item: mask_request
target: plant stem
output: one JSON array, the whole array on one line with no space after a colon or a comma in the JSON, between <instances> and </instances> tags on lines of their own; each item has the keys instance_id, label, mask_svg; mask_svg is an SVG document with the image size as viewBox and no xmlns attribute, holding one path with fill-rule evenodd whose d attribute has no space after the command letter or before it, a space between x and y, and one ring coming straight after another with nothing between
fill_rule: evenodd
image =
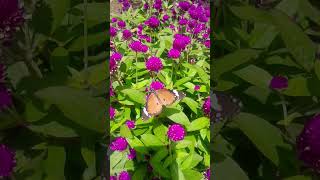
<instances>
[{"instance_id":1,"label":"plant stem","mask_svg":"<svg viewBox=\"0 0 320 180\"><path fill-rule=\"evenodd\" d=\"M87 25L88 27L87 20L87 0L84 0L84 60L83 58L84 64L84 69L87 69L88 67L88 41L87 43L88 39L88 30Z\"/></svg>"},{"instance_id":2,"label":"plant stem","mask_svg":"<svg viewBox=\"0 0 320 180\"><path fill-rule=\"evenodd\" d=\"M287 108L284 96L280 94L279 96L280 96L282 106L283 112L284 120L287 119L288 115Z\"/></svg>"},{"instance_id":3,"label":"plant stem","mask_svg":"<svg viewBox=\"0 0 320 180\"><path fill-rule=\"evenodd\" d=\"M138 63L137 65L138 62L137 57L137 51L136 54L136 59L135 57L136 61L136 68L135 66L136 70L136 83L137 85L138 77L138 73L137 75L138 71L137 67Z\"/></svg>"}]
</instances>

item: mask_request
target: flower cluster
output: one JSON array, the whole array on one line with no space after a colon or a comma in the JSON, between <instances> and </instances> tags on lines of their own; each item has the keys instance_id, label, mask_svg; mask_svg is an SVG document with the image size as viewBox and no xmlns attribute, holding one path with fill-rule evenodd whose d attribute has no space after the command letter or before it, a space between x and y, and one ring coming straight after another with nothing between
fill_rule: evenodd
<instances>
[{"instance_id":1,"label":"flower cluster","mask_svg":"<svg viewBox=\"0 0 320 180\"><path fill-rule=\"evenodd\" d=\"M161 59L157 57L153 56L149 58L146 62L146 69L150 71L159 72L163 67L163 65Z\"/></svg>"},{"instance_id":2,"label":"flower cluster","mask_svg":"<svg viewBox=\"0 0 320 180\"><path fill-rule=\"evenodd\" d=\"M16 165L15 154L15 152L8 148L6 145L2 144L0 146L0 177L5 177L10 176L13 170Z\"/></svg>"},{"instance_id":3,"label":"flower cluster","mask_svg":"<svg viewBox=\"0 0 320 180\"><path fill-rule=\"evenodd\" d=\"M148 50L148 46L145 45L139 41L134 41L130 43L129 46L133 51L137 52L146 53Z\"/></svg>"},{"instance_id":4,"label":"flower cluster","mask_svg":"<svg viewBox=\"0 0 320 180\"><path fill-rule=\"evenodd\" d=\"M205 114L205 115L210 116L211 109L210 111L211 105L210 97L211 96L207 97L203 105L203 107L202 107Z\"/></svg>"},{"instance_id":5,"label":"flower cluster","mask_svg":"<svg viewBox=\"0 0 320 180\"><path fill-rule=\"evenodd\" d=\"M171 124L167 133L168 138L173 141L178 141L183 140L186 134L185 129L179 124L173 124L172 126Z\"/></svg>"},{"instance_id":6,"label":"flower cluster","mask_svg":"<svg viewBox=\"0 0 320 180\"><path fill-rule=\"evenodd\" d=\"M128 143L126 139L122 137L117 137L110 145L110 149L114 151L125 151L123 150L127 149Z\"/></svg>"}]
</instances>

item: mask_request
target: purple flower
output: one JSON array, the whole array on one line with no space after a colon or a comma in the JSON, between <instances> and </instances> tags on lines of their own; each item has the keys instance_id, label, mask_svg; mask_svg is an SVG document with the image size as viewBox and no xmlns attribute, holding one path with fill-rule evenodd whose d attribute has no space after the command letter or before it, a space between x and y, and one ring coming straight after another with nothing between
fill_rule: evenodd
<instances>
[{"instance_id":1,"label":"purple flower","mask_svg":"<svg viewBox=\"0 0 320 180\"><path fill-rule=\"evenodd\" d=\"M114 96L114 94L115 96L114 91L111 85L110 84L109 93L110 97Z\"/></svg>"},{"instance_id":2,"label":"purple flower","mask_svg":"<svg viewBox=\"0 0 320 180\"><path fill-rule=\"evenodd\" d=\"M131 180L131 178L130 174L126 171L122 171L119 175L119 180Z\"/></svg>"},{"instance_id":3,"label":"purple flower","mask_svg":"<svg viewBox=\"0 0 320 180\"><path fill-rule=\"evenodd\" d=\"M109 111L110 119L114 119L115 115L115 109L114 108L110 106Z\"/></svg>"},{"instance_id":4,"label":"purple flower","mask_svg":"<svg viewBox=\"0 0 320 180\"><path fill-rule=\"evenodd\" d=\"M204 33L206 34L203 34L203 39L205 39L209 38L209 34L208 33Z\"/></svg>"},{"instance_id":5,"label":"purple flower","mask_svg":"<svg viewBox=\"0 0 320 180\"><path fill-rule=\"evenodd\" d=\"M191 38L187 36L180 34L176 34L174 35L173 48L179 51L183 51L186 47L187 45L191 43Z\"/></svg>"},{"instance_id":6,"label":"purple flower","mask_svg":"<svg viewBox=\"0 0 320 180\"><path fill-rule=\"evenodd\" d=\"M160 24L160 23L159 19L153 16L149 18L145 23L147 25L151 28L157 28Z\"/></svg>"},{"instance_id":7,"label":"purple flower","mask_svg":"<svg viewBox=\"0 0 320 180\"><path fill-rule=\"evenodd\" d=\"M139 35L139 39L142 40L144 39L145 40L150 43L152 40L150 36L146 35Z\"/></svg>"},{"instance_id":8,"label":"purple flower","mask_svg":"<svg viewBox=\"0 0 320 180\"><path fill-rule=\"evenodd\" d=\"M110 59L114 59L115 61L119 61L123 58L122 57L121 53L115 52L110 56Z\"/></svg>"},{"instance_id":9,"label":"purple flower","mask_svg":"<svg viewBox=\"0 0 320 180\"><path fill-rule=\"evenodd\" d=\"M127 40L131 38L132 36L132 34L130 30L123 30L122 35L123 33L123 39Z\"/></svg>"},{"instance_id":10,"label":"purple flower","mask_svg":"<svg viewBox=\"0 0 320 180\"><path fill-rule=\"evenodd\" d=\"M4 42L9 40L13 37L12 36L23 23L25 20L23 16L24 12L24 10L20 8L19 9L19 4L18 0L0 0L0 41L3 40Z\"/></svg>"},{"instance_id":11,"label":"purple flower","mask_svg":"<svg viewBox=\"0 0 320 180\"><path fill-rule=\"evenodd\" d=\"M141 52L146 53L148 50L148 46L146 45L142 45L141 48Z\"/></svg>"},{"instance_id":12,"label":"purple flower","mask_svg":"<svg viewBox=\"0 0 320 180\"><path fill-rule=\"evenodd\" d=\"M143 7L144 7L145 10L149 9L149 7L148 3L145 3Z\"/></svg>"},{"instance_id":13,"label":"purple flower","mask_svg":"<svg viewBox=\"0 0 320 180\"><path fill-rule=\"evenodd\" d=\"M159 81L153 81L150 86L150 90L156 90L163 89L165 87L163 83Z\"/></svg>"},{"instance_id":14,"label":"purple flower","mask_svg":"<svg viewBox=\"0 0 320 180\"><path fill-rule=\"evenodd\" d=\"M133 160L136 156L136 151L132 148L130 148L129 151L130 152L127 156L129 160Z\"/></svg>"},{"instance_id":15,"label":"purple flower","mask_svg":"<svg viewBox=\"0 0 320 180\"><path fill-rule=\"evenodd\" d=\"M207 14L203 14L199 16L199 21L205 23L209 21L209 18L205 15Z\"/></svg>"},{"instance_id":16,"label":"purple flower","mask_svg":"<svg viewBox=\"0 0 320 180\"><path fill-rule=\"evenodd\" d=\"M135 127L135 122L131 120L127 120L126 123L127 127L130 129L136 128Z\"/></svg>"},{"instance_id":17,"label":"purple flower","mask_svg":"<svg viewBox=\"0 0 320 180\"><path fill-rule=\"evenodd\" d=\"M167 21L169 18L169 16L167 14L163 16L163 22Z\"/></svg>"},{"instance_id":18,"label":"purple flower","mask_svg":"<svg viewBox=\"0 0 320 180\"><path fill-rule=\"evenodd\" d=\"M320 130L319 132L320 124L320 114L318 114L310 119L309 121L305 123L304 128L300 135L297 138L297 150L299 159L303 161L307 166L312 168L313 169L318 172L320 172Z\"/></svg>"},{"instance_id":19,"label":"purple flower","mask_svg":"<svg viewBox=\"0 0 320 180\"><path fill-rule=\"evenodd\" d=\"M146 62L146 69L150 70L148 71L153 71L157 72L161 70L163 67L163 66L162 62L160 58L156 57L152 56L154 57L150 57Z\"/></svg>"},{"instance_id":20,"label":"purple flower","mask_svg":"<svg viewBox=\"0 0 320 180\"><path fill-rule=\"evenodd\" d=\"M195 85L194 89L195 91L199 91L200 90L200 86L199 85Z\"/></svg>"},{"instance_id":21,"label":"purple flower","mask_svg":"<svg viewBox=\"0 0 320 180\"><path fill-rule=\"evenodd\" d=\"M129 1L127 0L122 3L122 7L123 11L127 11L130 7L131 5Z\"/></svg>"},{"instance_id":22,"label":"purple flower","mask_svg":"<svg viewBox=\"0 0 320 180\"><path fill-rule=\"evenodd\" d=\"M178 7L184 11L188 11L189 7L190 9L191 4L187 1L180 1L178 5Z\"/></svg>"},{"instance_id":23,"label":"purple flower","mask_svg":"<svg viewBox=\"0 0 320 180\"><path fill-rule=\"evenodd\" d=\"M211 43L210 40L206 40L204 43L204 45L208 48L210 48Z\"/></svg>"},{"instance_id":24,"label":"purple flower","mask_svg":"<svg viewBox=\"0 0 320 180\"><path fill-rule=\"evenodd\" d=\"M211 106L210 100L210 96L208 97L207 98L204 103L202 109L203 107L204 114L208 116L210 116L210 106L211 108L210 104Z\"/></svg>"},{"instance_id":25,"label":"purple flower","mask_svg":"<svg viewBox=\"0 0 320 180\"><path fill-rule=\"evenodd\" d=\"M210 180L211 172L210 168L208 168L204 173L204 175L206 179L206 180Z\"/></svg>"},{"instance_id":26,"label":"purple flower","mask_svg":"<svg viewBox=\"0 0 320 180\"><path fill-rule=\"evenodd\" d=\"M130 43L129 46L133 51L138 52L146 52L148 51L148 47L140 42L141 41L134 41Z\"/></svg>"},{"instance_id":27,"label":"purple flower","mask_svg":"<svg viewBox=\"0 0 320 180\"><path fill-rule=\"evenodd\" d=\"M125 150L127 148L128 144L127 140L125 138L121 137L116 137L118 138L115 138L113 142L110 145L110 149L114 151L120 151L120 152Z\"/></svg>"},{"instance_id":28,"label":"purple flower","mask_svg":"<svg viewBox=\"0 0 320 180\"><path fill-rule=\"evenodd\" d=\"M271 80L269 86L270 88L275 89L284 89L288 87L288 79L286 77L280 76L274 76Z\"/></svg>"},{"instance_id":29,"label":"purple flower","mask_svg":"<svg viewBox=\"0 0 320 180\"><path fill-rule=\"evenodd\" d=\"M110 58L110 62L109 67L110 72L113 73L115 70L116 72L117 66L117 64L115 59L114 58Z\"/></svg>"},{"instance_id":30,"label":"purple flower","mask_svg":"<svg viewBox=\"0 0 320 180\"><path fill-rule=\"evenodd\" d=\"M197 21L192 19L191 18L188 22L188 27L192 29L197 25Z\"/></svg>"},{"instance_id":31,"label":"purple flower","mask_svg":"<svg viewBox=\"0 0 320 180\"><path fill-rule=\"evenodd\" d=\"M125 22L121 20L122 21L118 21L117 26L118 24L118 27L123 29L124 28L126 27L126 23Z\"/></svg>"},{"instance_id":32,"label":"purple flower","mask_svg":"<svg viewBox=\"0 0 320 180\"><path fill-rule=\"evenodd\" d=\"M117 177L115 176L110 176L110 180L117 180Z\"/></svg>"},{"instance_id":33,"label":"purple flower","mask_svg":"<svg viewBox=\"0 0 320 180\"><path fill-rule=\"evenodd\" d=\"M11 104L12 106L13 101L12 103L12 98L9 91L8 91L7 87L6 87L2 84L0 84L0 110L1 110L8 108Z\"/></svg>"},{"instance_id":34,"label":"purple flower","mask_svg":"<svg viewBox=\"0 0 320 180\"><path fill-rule=\"evenodd\" d=\"M175 26L172 24L170 24L169 27L171 29L174 31L175 30Z\"/></svg>"},{"instance_id":35,"label":"purple flower","mask_svg":"<svg viewBox=\"0 0 320 180\"><path fill-rule=\"evenodd\" d=\"M181 53L180 52L179 50L173 48L169 50L168 55L169 58L177 59L180 58Z\"/></svg>"},{"instance_id":36,"label":"purple flower","mask_svg":"<svg viewBox=\"0 0 320 180\"><path fill-rule=\"evenodd\" d=\"M167 135L169 139L176 142L177 141L183 140L186 134L185 129L179 124L172 124L174 125L170 125L168 130Z\"/></svg>"},{"instance_id":37,"label":"purple flower","mask_svg":"<svg viewBox=\"0 0 320 180\"><path fill-rule=\"evenodd\" d=\"M2 144L0 146L0 177L5 177L10 176L13 170L16 165L15 154L15 152L8 148L6 145Z\"/></svg>"},{"instance_id":38,"label":"purple flower","mask_svg":"<svg viewBox=\"0 0 320 180\"><path fill-rule=\"evenodd\" d=\"M110 35L111 37L115 37L117 34L117 29L111 26L109 32L110 30Z\"/></svg>"},{"instance_id":39,"label":"purple flower","mask_svg":"<svg viewBox=\"0 0 320 180\"><path fill-rule=\"evenodd\" d=\"M113 23L117 22L117 18L112 18L111 21Z\"/></svg>"},{"instance_id":40,"label":"purple flower","mask_svg":"<svg viewBox=\"0 0 320 180\"><path fill-rule=\"evenodd\" d=\"M184 18L182 18L179 20L179 24L182 25L186 25L188 22L188 20Z\"/></svg>"}]
</instances>

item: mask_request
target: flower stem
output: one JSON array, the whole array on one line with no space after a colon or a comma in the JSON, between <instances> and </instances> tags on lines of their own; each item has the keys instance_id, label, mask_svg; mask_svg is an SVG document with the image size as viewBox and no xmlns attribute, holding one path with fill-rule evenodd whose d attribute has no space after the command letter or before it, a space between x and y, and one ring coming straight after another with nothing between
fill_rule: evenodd
<instances>
[{"instance_id":1,"label":"flower stem","mask_svg":"<svg viewBox=\"0 0 320 180\"><path fill-rule=\"evenodd\" d=\"M84 28L83 26L84 30L84 60L83 58L84 64L84 69L87 69L88 67L88 41L87 43L88 39L88 30L87 25L88 27L87 20L87 0L84 0Z\"/></svg>"},{"instance_id":2,"label":"flower stem","mask_svg":"<svg viewBox=\"0 0 320 180\"><path fill-rule=\"evenodd\" d=\"M136 59L135 57L136 61L136 83L137 85L138 77L138 73L137 75L138 71L137 67L138 63L137 65L138 62L137 53L136 51Z\"/></svg>"}]
</instances>

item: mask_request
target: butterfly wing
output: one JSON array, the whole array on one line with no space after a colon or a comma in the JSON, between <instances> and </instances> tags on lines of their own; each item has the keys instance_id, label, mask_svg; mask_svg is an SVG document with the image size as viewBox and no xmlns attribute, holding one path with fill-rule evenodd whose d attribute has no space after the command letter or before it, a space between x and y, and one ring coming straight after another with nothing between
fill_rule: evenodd
<instances>
[{"instance_id":1,"label":"butterfly wing","mask_svg":"<svg viewBox=\"0 0 320 180\"><path fill-rule=\"evenodd\" d=\"M185 94L184 94L181 92L179 92L175 90L171 91L166 89L161 89L156 91L156 94L160 100L163 105L167 106L172 104L177 100L179 100L183 98L184 96L185 98Z\"/></svg>"},{"instance_id":2,"label":"butterfly wing","mask_svg":"<svg viewBox=\"0 0 320 180\"><path fill-rule=\"evenodd\" d=\"M214 122L215 121L220 121L224 119L228 119L233 117L240 112L242 105L241 101L231 95L226 94L221 92L216 92L214 93L213 94L213 103L211 103L212 108L213 110L212 114Z\"/></svg>"},{"instance_id":3,"label":"butterfly wing","mask_svg":"<svg viewBox=\"0 0 320 180\"><path fill-rule=\"evenodd\" d=\"M142 118L143 119L145 120L148 119L152 116L160 114L163 108L161 103L158 98L155 94L156 93L152 93L148 96L146 106L144 109L143 107Z\"/></svg>"}]
</instances>

